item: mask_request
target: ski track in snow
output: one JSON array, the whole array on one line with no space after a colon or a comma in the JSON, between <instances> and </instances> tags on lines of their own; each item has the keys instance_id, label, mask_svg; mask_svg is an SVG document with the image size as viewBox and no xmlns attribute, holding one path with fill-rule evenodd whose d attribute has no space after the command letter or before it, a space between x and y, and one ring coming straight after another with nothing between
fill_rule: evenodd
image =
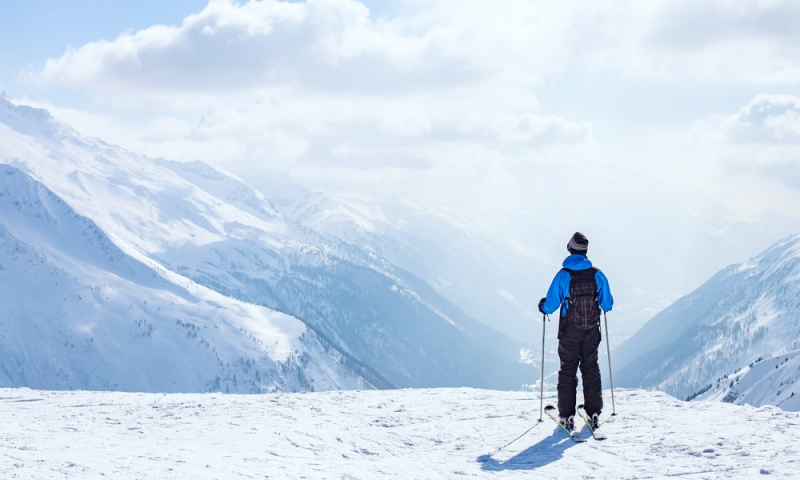
<instances>
[{"instance_id":1,"label":"ski track in snow","mask_svg":"<svg viewBox=\"0 0 800 480\"><path fill-rule=\"evenodd\" d=\"M546 416L539 424L539 400L537 394L469 389L435 389L247 395L201 394L149 394L73 391L52 392L23 389L0 389L0 479L43 479L48 478L267 479L337 479L560 478L637 479L660 478L796 478L800 456L795 440L800 427L800 415L771 407L753 408L713 402L683 402L662 393L628 390L615 392L617 417L611 417L609 391L605 391L606 409L604 430L611 439L575 444ZM551 392L544 402L555 402Z\"/></svg>"}]
</instances>

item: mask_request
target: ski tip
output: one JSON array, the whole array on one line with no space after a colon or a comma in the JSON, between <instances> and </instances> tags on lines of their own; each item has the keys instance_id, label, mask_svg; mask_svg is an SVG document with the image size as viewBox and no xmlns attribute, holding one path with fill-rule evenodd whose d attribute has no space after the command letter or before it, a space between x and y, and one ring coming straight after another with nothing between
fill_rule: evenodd
<instances>
[{"instance_id":1,"label":"ski tip","mask_svg":"<svg viewBox=\"0 0 800 480\"><path fill-rule=\"evenodd\" d=\"M577 404L577 409L582 410L584 410L585 409L584 404L579 404L578 406Z\"/></svg>"},{"instance_id":2,"label":"ski tip","mask_svg":"<svg viewBox=\"0 0 800 480\"><path fill-rule=\"evenodd\" d=\"M548 411L555 410L555 407L552 405L548 405L544 407L544 411Z\"/></svg>"}]
</instances>

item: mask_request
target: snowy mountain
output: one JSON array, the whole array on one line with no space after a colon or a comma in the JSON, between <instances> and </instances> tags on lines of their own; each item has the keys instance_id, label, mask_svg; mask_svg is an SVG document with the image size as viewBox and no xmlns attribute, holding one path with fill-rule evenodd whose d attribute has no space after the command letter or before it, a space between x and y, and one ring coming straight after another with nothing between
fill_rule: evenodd
<instances>
[{"instance_id":1,"label":"snowy mountain","mask_svg":"<svg viewBox=\"0 0 800 480\"><path fill-rule=\"evenodd\" d=\"M612 348L635 333L648 319L696 287L721 268L762 249L778 239L800 229L799 219L769 212L747 222L714 201L686 187L667 184L656 177L633 182L586 165L579 171L541 166L541 178L548 180L540 185L524 185L512 195L508 206L494 205L478 191L464 198L444 196L412 188L402 195L312 191L294 183L287 175L247 172L248 181L265 195L283 215L318 231L324 232L373 252L425 280L437 292L485 324L526 343L537 345L541 334L537 305L567 254L565 244L575 230L583 231L590 237L590 259L607 274L617 302L610 318ZM596 192L588 209L582 192ZM630 208L631 199L636 198L637 208Z\"/></svg>"},{"instance_id":2,"label":"snowy mountain","mask_svg":"<svg viewBox=\"0 0 800 480\"><path fill-rule=\"evenodd\" d=\"M352 369L358 364L328 344L298 320L290 316L228 298L167 271L155 263L118 247L94 222L78 214L51 191L14 167L0 165L0 301L0 385L53 389L88 389L159 392L193 392L216 391L234 392L297 391L374 387ZM372 376L376 386L388 386L377 376Z\"/></svg>"},{"instance_id":3,"label":"snowy mountain","mask_svg":"<svg viewBox=\"0 0 800 480\"><path fill-rule=\"evenodd\" d=\"M597 478L601 479L692 478L715 479L796 478L800 448L795 440L800 424L800 414L769 407L753 408L714 402L683 402L658 392L617 390L617 417L608 416L602 427L610 439L575 444L549 418L540 423L538 394L467 389L418 389L298 394L285 393L258 395L184 394L159 395L106 392L58 392L0 389L0 421L4 425L0 445L0 478L90 478L241 479L253 478L310 479L450 479L454 478L525 479ZM546 402L554 401L554 392L546 392Z\"/></svg>"},{"instance_id":4,"label":"snowy mountain","mask_svg":"<svg viewBox=\"0 0 800 480\"><path fill-rule=\"evenodd\" d=\"M89 218L119 247L176 274L234 298L287 313L300 319L322 340L364 365L364 372L372 370L396 386L478 386L498 388L516 388L536 377L536 371L519 362L521 345L472 319L417 277L372 253L284 218L264 196L240 180L199 162L184 164L139 156L95 139L85 139L51 117L45 110L15 105L0 98L0 162L13 165L54 192L79 215Z\"/></svg>"},{"instance_id":5,"label":"snowy mountain","mask_svg":"<svg viewBox=\"0 0 800 480\"><path fill-rule=\"evenodd\" d=\"M283 214L299 223L361 247L413 273L423 279L439 293L485 324L515 338L525 338L534 343L530 335L540 318L536 306L539 298L531 292L530 283L543 283L542 279L551 274L552 262L542 257L531 247L522 247L509 238L507 230L488 225L473 217L468 217L431 198L421 198L419 192L410 193L407 197L375 199L367 195L352 194L345 196L336 196L328 193L308 190L292 182L290 178L278 174L262 175L248 174L253 185L266 195Z\"/></svg>"},{"instance_id":6,"label":"snowy mountain","mask_svg":"<svg viewBox=\"0 0 800 480\"><path fill-rule=\"evenodd\" d=\"M620 385L659 389L681 398L706 398L758 405L773 404L787 410L800 410L800 248L800 235L794 235L776 243L754 259L724 269L695 291L679 300L649 321L637 334L616 350L614 360Z\"/></svg>"},{"instance_id":7,"label":"snowy mountain","mask_svg":"<svg viewBox=\"0 0 800 480\"><path fill-rule=\"evenodd\" d=\"M800 411L800 349L765 359L759 358L734 373L723 376L696 397L699 400L712 400L728 402L744 405L775 405L790 411Z\"/></svg>"}]
</instances>

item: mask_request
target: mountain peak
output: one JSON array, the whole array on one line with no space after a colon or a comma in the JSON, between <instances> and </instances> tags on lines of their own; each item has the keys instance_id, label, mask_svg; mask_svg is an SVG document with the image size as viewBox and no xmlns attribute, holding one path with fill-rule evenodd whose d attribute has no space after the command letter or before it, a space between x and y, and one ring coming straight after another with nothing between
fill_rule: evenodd
<instances>
[{"instance_id":1,"label":"mountain peak","mask_svg":"<svg viewBox=\"0 0 800 480\"><path fill-rule=\"evenodd\" d=\"M14 103L6 93L0 96L0 124L4 124L10 128L22 134L31 136L40 140L56 140L67 128L57 122L50 112L44 109Z\"/></svg>"}]
</instances>

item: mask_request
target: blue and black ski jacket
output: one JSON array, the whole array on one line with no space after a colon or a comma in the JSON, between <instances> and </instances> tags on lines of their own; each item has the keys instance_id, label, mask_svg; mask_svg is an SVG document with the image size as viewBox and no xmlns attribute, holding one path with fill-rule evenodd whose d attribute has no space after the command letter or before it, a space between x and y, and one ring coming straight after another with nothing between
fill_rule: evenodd
<instances>
[{"instance_id":1,"label":"blue and black ski jacket","mask_svg":"<svg viewBox=\"0 0 800 480\"><path fill-rule=\"evenodd\" d=\"M548 314L552 314L560 307L562 308L561 316L566 317L568 306L563 300L569 296L569 289L571 277L569 272L562 269L557 273L550 286L542 310ZM595 275L598 291L598 302L601 309L606 312L611 311L613 306L613 298L610 291L607 279L603 273L598 269ZM562 266L568 269L578 271L592 268L592 263L585 255L579 254L572 254L564 260Z\"/></svg>"}]
</instances>

